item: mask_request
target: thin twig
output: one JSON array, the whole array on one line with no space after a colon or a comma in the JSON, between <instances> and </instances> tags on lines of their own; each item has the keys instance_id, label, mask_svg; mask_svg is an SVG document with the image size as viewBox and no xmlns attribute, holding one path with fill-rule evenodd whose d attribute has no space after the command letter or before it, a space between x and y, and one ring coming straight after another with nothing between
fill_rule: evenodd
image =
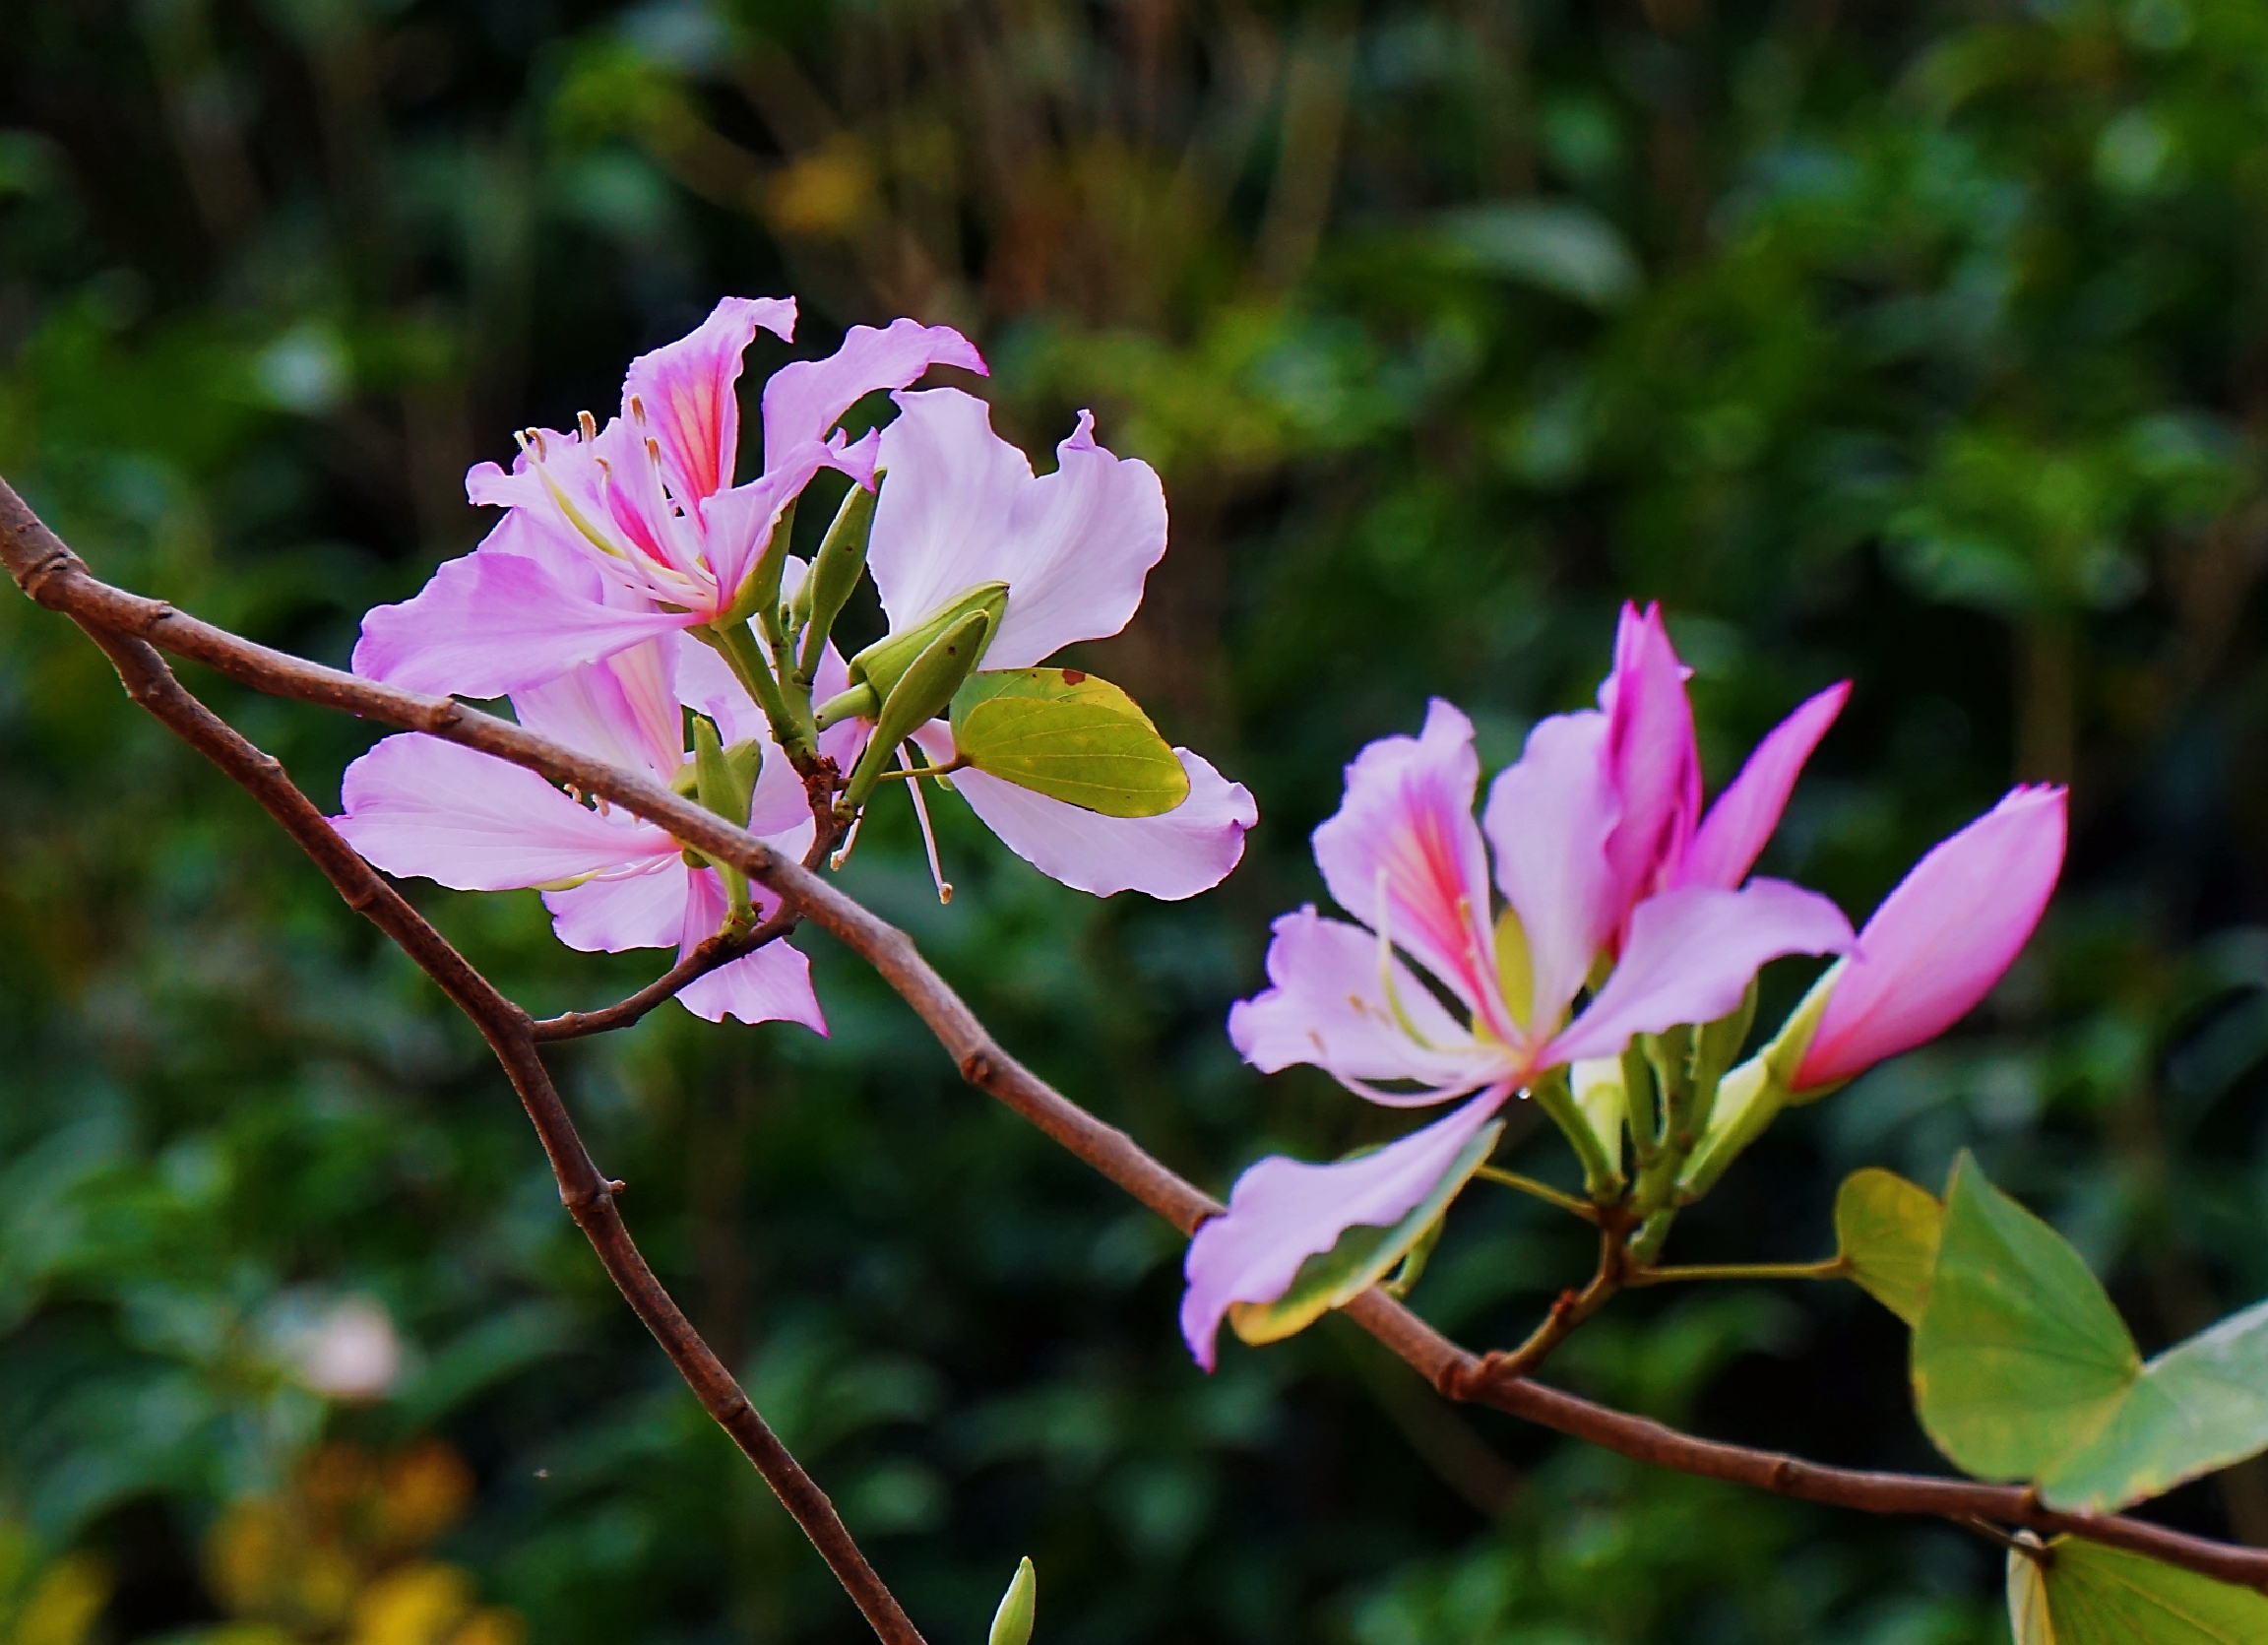
<instances>
[{"instance_id":1,"label":"thin twig","mask_svg":"<svg viewBox=\"0 0 2268 1645\"><path fill-rule=\"evenodd\" d=\"M623 1185L602 1176L586 1150L536 1049L535 1025L360 858L290 780L282 764L243 738L180 684L150 645L81 622L113 663L129 695L250 793L331 880L350 908L370 918L425 971L481 1032L505 1070L545 1147L565 1204L611 1277L710 1415L731 1435L832 1568L885 1645L923 1645L922 1637L858 1549L825 1493L788 1452L653 1273L625 1227L615 1201Z\"/></svg>"},{"instance_id":2,"label":"thin twig","mask_svg":"<svg viewBox=\"0 0 2268 1645\"><path fill-rule=\"evenodd\" d=\"M1707 1264L1635 1267L1624 1276L1624 1284L1633 1288L1674 1282L1722 1281L1829 1280L1847 1277L1853 1270L1848 1259L1840 1256L1813 1262L1738 1264Z\"/></svg>"},{"instance_id":3,"label":"thin twig","mask_svg":"<svg viewBox=\"0 0 2268 1645\"><path fill-rule=\"evenodd\" d=\"M1478 1177L1521 1192L1594 1224L1599 1223L1599 1208L1590 1202L1563 1192L1528 1175L1483 1164L1475 1173Z\"/></svg>"},{"instance_id":4,"label":"thin twig","mask_svg":"<svg viewBox=\"0 0 2268 1645\"><path fill-rule=\"evenodd\" d=\"M271 694L331 706L480 749L609 799L765 883L872 966L916 1012L969 1082L993 1096L1186 1234L1223 1209L1219 1203L1033 1074L999 1045L901 931L753 837L652 782L443 698L403 691L278 653L98 581L0 480L0 560L32 598L82 622L141 637ZM1828 1467L1777 1453L1706 1439L1521 1378L1476 1380L1480 1361L1375 1288L1343 1310L1445 1394L1462 1395L1644 1463L1797 1499L1876 1514L1984 1520L2121 1548L2223 1581L2268 1591L2268 1550L2216 1542L2125 1516L2059 1513L2045 1507L2031 1487Z\"/></svg>"}]
</instances>

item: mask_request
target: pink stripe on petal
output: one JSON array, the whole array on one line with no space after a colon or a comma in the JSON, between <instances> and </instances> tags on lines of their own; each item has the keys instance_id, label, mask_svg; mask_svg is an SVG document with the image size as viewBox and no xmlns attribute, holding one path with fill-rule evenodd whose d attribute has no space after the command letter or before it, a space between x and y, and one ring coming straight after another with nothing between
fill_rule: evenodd
<instances>
[{"instance_id":1,"label":"pink stripe on petal","mask_svg":"<svg viewBox=\"0 0 2268 1645\"><path fill-rule=\"evenodd\" d=\"M1715 1020L1737 1007L1750 980L1770 960L1787 955L1843 953L1853 942L1849 921L1827 898L1782 881L1758 878L1737 892L1705 886L1669 891L1641 903L1632 915L1621 959L1598 994L1544 1054L1544 1065L1618 1054L1634 1035Z\"/></svg>"},{"instance_id":2,"label":"pink stripe on petal","mask_svg":"<svg viewBox=\"0 0 2268 1645\"><path fill-rule=\"evenodd\" d=\"M1852 687L1846 680L1811 697L1758 743L1734 780L1716 800L1696 834L1675 878L1677 884L1736 887L1747 875L1777 826L1795 785L1810 755L1843 709Z\"/></svg>"},{"instance_id":3,"label":"pink stripe on petal","mask_svg":"<svg viewBox=\"0 0 2268 1645\"><path fill-rule=\"evenodd\" d=\"M464 891L516 889L605 871L677 852L666 833L618 811L605 817L577 803L533 773L497 758L413 732L386 738L348 767L342 784L346 815L335 821L341 833L365 858L388 873L425 877Z\"/></svg>"},{"instance_id":4,"label":"pink stripe on petal","mask_svg":"<svg viewBox=\"0 0 2268 1645\"><path fill-rule=\"evenodd\" d=\"M1203 1224L1192 1239L1185 1258L1186 1289L1179 1316L1185 1339L1201 1367L1214 1369L1217 1332L1231 1302L1271 1302L1283 1295L1306 1258L1328 1251L1351 1227L1391 1227L1423 1200L1464 1148L1501 1106L1509 1092L1501 1089L1480 1096L1425 1127L1358 1160L1316 1166L1280 1157L1262 1159L1238 1177L1227 1213Z\"/></svg>"},{"instance_id":5,"label":"pink stripe on petal","mask_svg":"<svg viewBox=\"0 0 2268 1645\"><path fill-rule=\"evenodd\" d=\"M1833 1084L1938 1036L1980 1003L2010 966L2041 919L2059 875L2066 842L2067 796L2062 788L2027 787L2012 791L1995 808L1927 852L1867 921L1794 1080L1798 1091Z\"/></svg>"},{"instance_id":6,"label":"pink stripe on petal","mask_svg":"<svg viewBox=\"0 0 2268 1645\"><path fill-rule=\"evenodd\" d=\"M623 395L624 416L629 418L631 398L636 397L644 413L643 427L661 446L665 478L689 513L704 499L732 483L739 423L735 384L742 370L744 352L760 328L787 340L793 338L796 307L792 298L723 298L703 323L682 339L633 359L625 376Z\"/></svg>"},{"instance_id":7,"label":"pink stripe on petal","mask_svg":"<svg viewBox=\"0 0 2268 1645\"><path fill-rule=\"evenodd\" d=\"M1349 765L1343 806L1313 832L1314 856L1332 895L1343 909L1374 927L1383 917L1396 943L1504 1035L1510 1034L1495 977L1485 849L1472 810L1479 774L1471 724L1453 705L1435 699L1419 737L1391 736L1372 742Z\"/></svg>"},{"instance_id":8,"label":"pink stripe on petal","mask_svg":"<svg viewBox=\"0 0 2268 1645\"><path fill-rule=\"evenodd\" d=\"M872 391L904 389L934 365L953 365L983 375L988 370L980 354L965 337L948 327L924 327L911 318L900 318L886 328L850 327L837 352L823 360L790 362L773 374L762 394L766 470L772 470L796 444L823 440L854 403Z\"/></svg>"}]
</instances>

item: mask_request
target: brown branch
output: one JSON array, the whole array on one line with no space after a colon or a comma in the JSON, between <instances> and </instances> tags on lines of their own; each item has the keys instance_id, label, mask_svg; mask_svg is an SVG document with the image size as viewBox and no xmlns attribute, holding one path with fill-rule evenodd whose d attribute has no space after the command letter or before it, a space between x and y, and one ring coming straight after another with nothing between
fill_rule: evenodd
<instances>
[{"instance_id":1,"label":"brown branch","mask_svg":"<svg viewBox=\"0 0 2268 1645\"><path fill-rule=\"evenodd\" d=\"M799 918L789 906L785 907L746 931L714 933L658 979L611 1006L588 1012L571 1012L531 1022L530 1035L538 1044L586 1037L630 1026L699 979L789 933Z\"/></svg>"},{"instance_id":2,"label":"brown branch","mask_svg":"<svg viewBox=\"0 0 2268 1645\"><path fill-rule=\"evenodd\" d=\"M123 629L270 693L332 706L474 747L607 798L760 880L869 963L917 1013L969 1082L1000 1100L1186 1234L1222 1210L1218 1203L1111 1127L1064 1098L1004 1051L904 933L743 831L650 782L450 701L388 687L267 649L99 582L0 481L0 559L32 598L90 626ZM2048 1510L2030 1487L1826 1467L1780 1454L1702 1438L1521 1378L1474 1388L1480 1403L1645 1463L1803 1500L1877 1514L1971 1519L2076 1536L2156 1558L2217 1579L2268 1591L2268 1551L2215 1542L2124 1516L2065 1514ZM1375 1288L1349 1304L1344 1312L1446 1394L1473 1388L1481 1361Z\"/></svg>"},{"instance_id":3,"label":"brown branch","mask_svg":"<svg viewBox=\"0 0 2268 1645\"><path fill-rule=\"evenodd\" d=\"M418 964L481 1032L515 1088L548 1154L564 1203L610 1276L706 1410L733 1438L829 1564L885 1645L924 1645L920 1635L859 1550L824 1492L788 1452L653 1273L624 1225L615 1201L624 1184L604 1178L586 1150L536 1049L536 1026L351 850L275 759L243 738L180 684L150 645L82 621L81 626L115 664L129 697L163 723L254 797L329 878L348 906L371 920Z\"/></svg>"}]
</instances>

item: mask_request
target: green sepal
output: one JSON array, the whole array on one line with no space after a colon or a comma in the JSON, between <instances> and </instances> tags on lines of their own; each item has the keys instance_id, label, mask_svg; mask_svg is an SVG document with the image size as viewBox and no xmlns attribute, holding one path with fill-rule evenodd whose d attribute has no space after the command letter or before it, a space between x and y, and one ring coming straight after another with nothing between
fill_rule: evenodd
<instances>
[{"instance_id":1,"label":"green sepal","mask_svg":"<svg viewBox=\"0 0 2268 1645\"><path fill-rule=\"evenodd\" d=\"M2035 1551L2012 1550L2007 1558L2006 1589L2014 1645L2254 1645L2268 1638L2268 1596L2120 1550L2077 1538L2058 1537Z\"/></svg>"},{"instance_id":2,"label":"green sepal","mask_svg":"<svg viewBox=\"0 0 2268 1645\"><path fill-rule=\"evenodd\" d=\"M1008 589L1006 582L988 582L973 587L906 632L886 635L851 658L847 666L850 686L868 685L879 703L886 704L903 675L937 639L973 613L983 612L989 620L987 634L995 632L1007 606Z\"/></svg>"},{"instance_id":3,"label":"green sepal","mask_svg":"<svg viewBox=\"0 0 2268 1645\"><path fill-rule=\"evenodd\" d=\"M1390 1228L1355 1226L1345 1231L1330 1250L1307 1258L1280 1298L1266 1303L1232 1302L1228 1315L1230 1327L1243 1342L1257 1347L1292 1336L1334 1308L1343 1306L1376 1284L1408 1257L1492 1152L1505 1127L1502 1120L1492 1120L1468 1143L1419 1204Z\"/></svg>"},{"instance_id":4,"label":"green sepal","mask_svg":"<svg viewBox=\"0 0 2268 1645\"><path fill-rule=\"evenodd\" d=\"M989 1630L987 1645L1028 1645L1034 1631L1036 1619L1036 1568L1030 1556L1024 1556L997 1609Z\"/></svg>"},{"instance_id":5,"label":"green sepal","mask_svg":"<svg viewBox=\"0 0 2268 1645\"><path fill-rule=\"evenodd\" d=\"M1938 1252L1945 1210L1937 1199L1920 1186L1881 1169L1867 1168L1851 1173L1838 1190L1833 1211L1839 1255L1851 1279L1911 1327L1919 1322L1926 1301Z\"/></svg>"},{"instance_id":6,"label":"green sepal","mask_svg":"<svg viewBox=\"0 0 2268 1645\"><path fill-rule=\"evenodd\" d=\"M902 672L876 716L875 728L854 769L838 808L850 815L862 806L899 744L945 710L982 653L992 625L989 613L979 609L967 612L941 632Z\"/></svg>"},{"instance_id":7,"label":"green sepal","mask_svg":"<svg viewBox=\"0 0 2268 1645\"><path fill-rule=\"evenodd\" d=\"M802 633L797 674L806 684L814 675L831 628L854 590L865 565L882 474L876 473L874 489L853 484L839 508L794 598L790 613L790 628Z\"/></svg>"},{"instance_id":8,"label":"green sepal","mask_svg":"<svg viewBox=\"0 0 2268 1645\"><path fill-rule=\"evenodd\" d=\"M693 778L693 794L703 806L735 826L744 829L748 822L754 790L761 768L763 749L760 739L744 739L726 747L722 744L719 729L706 716L694 715L693 720L695 758L689 770Z\"/></svg>"},{"instance_id":9,"label":"green sepal","mask_svg":"<svg viewBox=\"0 0 2268 1645\"><path fill-rule=\"evenodd\" d=\"M952 720L956 757L970 767L1034 791L1107 817L1137 818L1161 815L1177 807L1191 791L1187 770L1139 706L1114 684L1076 669L1025 668L982 672L969 678L952 700Z\"/></svg>"},{"instance_id":10,"label":"green sepal","mask_svg":"<svg viewBox=\"0 0 2268 1645\"><path fill-rule=\"evenodd\" d=\"M760 612L771 613L777 605L799 499L790 499L783 510L759 557L722 617L717 619L720 625L743 624Z\"/></svg>"}]
</instances>

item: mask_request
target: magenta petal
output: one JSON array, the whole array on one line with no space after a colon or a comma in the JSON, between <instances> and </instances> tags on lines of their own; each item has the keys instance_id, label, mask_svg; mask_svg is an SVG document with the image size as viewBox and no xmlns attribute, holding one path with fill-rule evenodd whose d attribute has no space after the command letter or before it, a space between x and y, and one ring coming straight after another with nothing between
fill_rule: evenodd
<instances>
[{"instance_id":1,"label":"magenta petal","mask_svg":"<svg viewBox=\"0 0 2268 1645\"><path fill-rule=\"evenodd\" d=\"M554 678L579 664L592 664L651 637L684 627L694 620L691 615L611 607L574 594L543 566L520 555L481 550L444 563L410 601L375 607L366 614L351 664L357 673L409 690L481 698L502 696Z\"/></svg>"},{"instance_id":2,"label":"magenta petal","mask_svg":"<svg viewBox=\"0 0 2268 1645\"><path fill-rule=\"evenodd\" d=\"M822 441L855 401L874 391L903 389L934 365L956 365L983 375L988 369L974 345L951 327L924 327L911 318L900 318L886 328L851 326L836 353L823 360L791 362L773 374L762 395L766 470L776 468L786 453L805 441Z\"/></svg>"},{"instance_id":3,"label":"magenta petal","mask_svg":"<svg viewBox=\"0 0 2268 1645\"><path fill-rule=\"evenodd\" d=\"M1640 904L1631 917L1623 952L1611 976L1572 1025L1547 1048L1546 1063L1617 1055L1634 1035L1715 1020L1737 1007L1750 980L1766 962L1785 955L1842 953L1853 944L1849 921L1828 899L1782 881L1757 878L1738 891L1693 886L1664 893Z\"/></svg>"},{"instance_id":4,"label":"magenta petal","mask_svg":"<svg viewBox=\"0 0 2268 1645\"><path fill-rule=\"evenodd\" d=\"M1658 606L1650 604L1642 614L1626 603L1621 614L1612 672L1601 688L1600 704L1609 717L1608 753L1619 794L1620 815L1606 848L1625 907L1658 888L1663 873L1681 856L1700 806L1700 771L1691 713L1685 686L1687 671L1672 650Z\"/></svg>"},{"instance_id":5,"label":"magenta petal","mask_svg":"<svg viewBox=\"0 0 2268 1645\"><path fill-rule=\"evenodd\" d=\"M1487 1054L1398 958L1390 962L1395 999L1387 999L1377 939L1359 927L1323 917L1310 906L1277 918L1266 964L1271 986L1259 995L1231 1005L1228 1033L1240 1055L1263 1072L1272 1073L1298 1062L1318 1066L1344 1082L1415 1081L1433 1089L1408 1100L1432 1103L1504 1077L1504 1057Z\"/></svg>"},{"instance_id":6,"label":"magenta petal","mask_svg":"<svg viewBox=\"0 0 2268 1645\"><path fill-rule=\"evenodd\" d=\"M1005 845L1043 873L1072 888L1102 897L1132 889L1162 900L1181 900L1217 885L1242 857L1244 834L1258 818L1254 800L1244 786L1227 781L1209 762L1185 749L1174 750L1192 784L1189 795L1174 810L1149 818L1112 818L1074 806L974 770L956 772L951 781L976 813Z\"/></svg>"},{"instance_id":7,"label":"magenta petal","mask_svg":"<svg viewBox=\"0 0 2268 1645\"><path fill-rule=\"evenodd\" d=\"M2062 788L2029 787L2013 790L1994 809L1929 851L1869 918L1833 992L1794 1082L1798 1091L1833 1084L1938 1036L1976 1006L2006 972L2042 917L2060 871L2066 837L2067 794Z\"/></svg>"},{"instance_id":8,"label":"magenta petal","mask_svg":"<svg viewBox=\"0 0 2268 1645\"><path fill-rule=\"evenodd\" d=\"M675 853L652 857L637 871L543 893L543 902L552 915L554 932L566 946L584 952L617 952L676 945L684 923L688 870Z\"/></svg>"},{"instance_id":9,"label":"magenta petal","mask_svg":"<svg viewBox=\"0 0 2268 1645\"><path fill-rule=\"evenodd\" d=\"M1471 724L1455 707L1435 699L1419 737L1391 736L1372 742L1349 765L1343 806L1313 832L1314 857L1339 906L1373 927L1385 919L1394 943L1449 986L1468 1006L1493 1020L1502 1014L1494 967L1485 848L1471 811L1480 775Z\"/></svg>"},{"instance_id":10,"label":"magenta petal","mask_svg":"<svg viewBox=\"0 0 2268 1645\"><path fill-rule=\"evenodd\" d=\"M1184 1261L1187 1286L1179 1314L1184 1336L1199 1365L1213 1370L1217 1332L1231 1302L1271 1302L1282 1296L1306 1258L1329 1250L1351 1226L1391 1227L1422 1200L1508 1095L1502 1088L1477 1098L1418 1131L1359 1160L1317 1166L1276 1156L1261 1160L1238 1177L1227 1213L1204 1224L1193 1236Z\"/></svg>"},{"instance_id":11,"label":"magenta petal","mask_svg":"<svg viewBox=\"0 0 2268 1645\"><path fill-rule=\"evenodd\" d=\"M459 890L518 889L601 872L678 850L666 833L621 812L605 817L573 801L531 771L452 743L413 733L387 737L349 766L342 784L346 815L335 821L341 833L368 861L390 873L430 878Z\"/></svg>"},{"instance_id":12,"label":"magenta petal","mask_svg":"<svg viewBox=\"0 0 2268 1645\"><path fill-rule=\"evenodd\" d=\"M666 480L687 510L733 482L739 412L735 391L745 350L760 328L787 340L793 338L795 307L793 299L724 297L700 327L678 341L634 358L627 371L623 392L624 415L632 416L631 401L637 400L645 431L659 443Z\"/></svg>"},{"instance_id":13,"label":"magenta petal","mask_svg":"<svg viewBox=\"0 0 2268 1645\"><path fill-rule=\"evenodd\" d=\"M676 997L695 1015L716 1023L729 1016L750 1024L779 1020L797 1022L823 1036L829 1032L809 979L808 959L785 940L774 942L688 984ZM685 873L686 895L679 944L680 961L722 924L727 907L722 883L714 870L702 869ZM759 911L767 907L761 888L757 888Z\"/></svg>"},{"instance_id":14,"label":"magenta petal","mask_svg":"<svg viewBox=\"0 0 2268 1645\"><path fill-rule=\"evenodd\" d=\"M900 415L883 430L878 463L886 473L873 523L868 563L893 631L907 630L976 583L1004 579L1000 546L1005 527L1035 477L1024 454L992 433L987 405L955 389L897 394Z\"/></svg>"},{"instance_id":15,"label":"magenta petal","mask_svg":"<svg viewBox=\"0 0 2268 1645\"><path fill-rule=\"evenodd\" d=\"M784 510L796 499L820 468L832 464L835 454L826 446L810 441L791 450L782 462L757 479L710 497L704 508L705 554L718 587L717 603L720 610L730 607L768 542Z\"/></svg>"},{"instance_id":16,"label":"magenta petal","mask_svg":"<svg viewBox=\"0 0 2268 1645\"><path fill-rule=\"evenodd\" d=\"M1624 915L1605 847L1620 812L1607 757L1607 716L1593 711L1544 719L1532 729L1520 760L1493 781L1481 823L1494 852L1496 883L1521 920L1529 945L1535 999L1511 1003L1529 1009L1528 1026L1539 1039L1554 1032Z\"/></svg>"},{"instance_id":17,"label":"magenta petal","mask_svg":"<svg viewBox=\"0 0 2268 1645\"><path fill-rule=\"evenodd\" d=\"M673 679L673 662L678 646L691 644L671 634L630 647L599 663L577 667L541 685L518 689L511 695L516 718L526 728L632 772L645 772L667 784L684 763L684 727Z\"/></svg>"},{"instance_id":18,"label":"magenta petal","mask_svg":"<svg viewBox=\"0 0 2268 1645\"><path fill-rule=\"evenodd\" d=\"M1677 884L1735 887L1745 878L1777 825L1801 769L1848 700L1852 684L1846 680L1808 699L1757 744L1735 779L1715 801L1691 843L1677 875Z\"/></svg>"}]
</instances>

